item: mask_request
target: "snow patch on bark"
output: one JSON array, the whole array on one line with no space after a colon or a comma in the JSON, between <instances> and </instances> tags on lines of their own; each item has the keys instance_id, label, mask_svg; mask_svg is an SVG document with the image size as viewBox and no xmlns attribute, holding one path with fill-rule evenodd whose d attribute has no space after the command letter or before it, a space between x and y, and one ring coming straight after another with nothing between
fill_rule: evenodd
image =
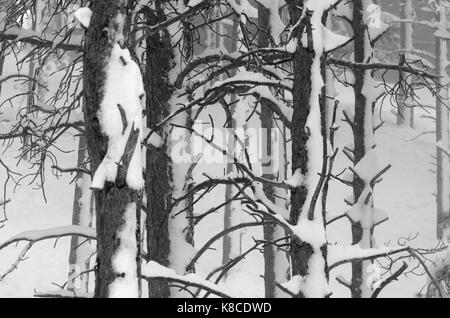
<instances>
[{"instance_id":1,"label":"snow patch on bark","mask_svg":"<svg viewBox=\"0 0 450 318\"><path fill-rule=\"evenodd\" d=\"M92 185L93 188L102 189L106 181L111 182L115 182L117 177L118 167L122 160L126 146L132 132L132 129L139 130L139 137L127 171L126 182L130 188L138 190L142 188L144 184L142 172L141 143L143 134L142 133L143 126L142 109L140 98L144 93L143 82L139 67L132 59L128 50L120 48L119 44L115 44L112 50L111 55L106 68L106 79L103 94L104 97L101 103L98 115L102 131L108 138L108 149L105 157L95 173Z\"/></svg>"},{"instance_id":2,"label":"snow patch on bark","mask_svg":"<svg viewBox=\"0 0 450 318\"><path fill-rule=\"evenodd\" d=\"M136 260L138 252L136 238L136 203L130 203L127 207L123 217L124 223L117 233L120 244L116 253L112 259L112 265L114 272L120 275L110 286L109 295L110 298L138 298L138 288L137 265Z\"/></svg>"}]
</instances>

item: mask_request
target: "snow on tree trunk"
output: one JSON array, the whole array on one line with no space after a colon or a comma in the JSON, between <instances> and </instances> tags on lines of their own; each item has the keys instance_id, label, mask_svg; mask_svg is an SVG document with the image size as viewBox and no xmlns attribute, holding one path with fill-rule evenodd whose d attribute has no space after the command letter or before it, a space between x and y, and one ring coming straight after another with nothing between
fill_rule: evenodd
<instances>
[{"instance_id":1,"label":"snow on tree trunk","mask_svg":"<svg viewBox=\"0 0 450 318\"><path fill-rule=\"evenodd\" d=\"M193 211L188 206L190 200L186 199L181 201L175 200L179 198L186 197L189 187L188 182L189 182L191 163L180 161L179 153L180 145L180 140L176 136L184 138L181 145L185 150L190 147L191 134L186 128L190 127L190 113L185 111L170 120L168 124L165 128L164 137L167 142L167 155L170 159L168 168L171 203L171 207L168 224L170 243L169 263L171 268L177 273L181 275L185 275L187 266L195 255L195 250L193 246L193 225L190 219L189 211ZM175 47L184 41L184 33L179 32L179 25L174 24L168 28L168 32L172 35L171 39L172 47L174 47L174 56L168 78L171 83L175 83L177 77L182 67L183 63L182 50L183 46ZM182 87L175 87L176 91L169 102L169 107L170 113L178 112L180 108L189 103L188 97L177 97L181 92ZM188 294L178 288L171 288L171 297L186 297ZM179 12L183 12L186 8L183 4L179 3L177 5Z\"/></svg>"},{"instance_id":2,"label":"snow on tree trunk","mask_svg":"<svg viewBox=\"0 0 450 318\"><path fill-rule=\"evenodd\" d=\"M242 247L242 231L233 231L223 237L223 249L222 264L226 264L231 260L241 255ZM228 123L228 127L229 132L234 129L237 136L241 142L245 142L245 117L246 118L244 101L234 105L230 109L232 116ZM241 223L242 217L242 212L241 201L233 201L225 206L224 213L224 229L228 229ZM229 138L227 149L238 158L242 149L239 143L235 138ZM237 21L233 21L233 31L232 35L233 41L231 49L232 54L237 50L238 29L238 25ZM229 201L238 194L238 189L233 185L226 185L225 200ZM227 174L231 176L236 176L237 170L234 162L229 162L227 165ZM218 49L226 50L225 46L218 42L216 45ZM231 103L235 103L237 98L234 93L231 97ZM234 70L230 76L234 76L236 73ZM238 118L241 114L244 118ZM223 34L223 31L218 34Z\"/></svg>"},{"instance_id":3,"label":"snow on tree trunk","mask_svg":"<svg viewBox=\"0 0 450 318\"><path fill-rule=\"evenodd\" d=\"M439 20L439 28L435 35L436 37L436 68L440 77L441 75L440 83L443 87L439 89L439 95L436 100L436 128L437 150L437 235L439 239L444 238L444 234L448 235L450 233L443 233L450 228L450 163L448 155L445 150L450 148L448 99L449 95L448 90L450 81L447 69L448 65L448 45L447 40L443 37L448 34L447 27L447 9L440 1L436 1Z\"/></svg>"},{"instance_id":4,"label":"snow on tree trunk","mask_svg":"<svg viewBox=\"0 0 450 318\"><path fill-rule=\"evenodd\" d=\"M33 7L31 11L32 17L31 21L32 25L32 30L37 34L42 34L43 21L44 15L44 3L40 0L34 2ZM35 92L36 94L37 85L35 81L31 81L28 83L27 106L27 116L31 116L34 117L33 108L36 103ZM35 60L39 61L39 56L36 56L36 53L32 53L29 59L28 68L28 76L36 80L40 85L39 79L39 75L40 71L39 62L37 64ZM26 135L23 140L24 144L23 152L23 156L25 160L31 160L33 157L33 152L29 151L33 141L31 135ZM35 48L31 48L32 50Z\"/></svg>"},{"instance_id":5,"label":"snow on tree trunk","mask_svg":"<svg viewBox=\"0 0 450 318\"><path fill-rule=\"evenodd\" d=\"M372 248L373 244L373 235L374 229L379 220L386 218L381 211L374 209L372 195L373 190L372 179L379 172L376 159L374 128L374 112L375 102L378 97L371 71L358 68L353 68L355 82L353 86L355 98L354 121L352 126L354 139L353 160L355 174L353 182L353 188L354 204L349 215L352 222L352 234L353 244L359 244L363 249ZM369 26L370 7L374 3L370 0L354 0L353 5L353 19L352 23L354 35L354 59L356 63L369 63L374 62L373 40L382 29L382 25ZM371 262L353 261L352 266L352 273L351 292L353 298L370 297L372 293L368 279L370 272L368 268Z\"/></svg>"},{"instance_id":6,"label":"snow on tree trunk","mask_svg":"<svg viewBox=\"0 0 450 318\"><path fill-rule=\"evenodd\" d=\"M296 235L292 238L291 247L292 275L299 280L298 297L321 298L329 296L330 290L328 285L327 242L324 218L320 207L317 203L317 190L321 189L321 180L320 176L323 172L323 160L327 150L324 111L324 100L321 96L324 83L322 75L322 58L324 49L322 16L325 10L331 5L331 1L319 1L305 0L290 5L291 24L296 26L294 31L298 44L294 54L293 115L291 136L292 140L292 175L301 172L303 183L291 192L291 223L295 225Z\"/></svg>"},{"instance_id":7,"label":"snow on tree trunk","mask_svg":"<svg viewBox=\"0 0 450 318\"><path fill-rule=\"evenodd\" d=\"M188 183L190 163L184 163L179 151L189 146L190 133L184 127L189 128L190 116L188 112L182 112L170 120L158 133L162 135L164 141L162 147L157 149L151 147L147 154L146 183L147 205L147 246L150 260L175 270L177 274L184 275L187 266L195 253L193 246L193 228L188 214L191 209L189 208L190 200L186 199L179 201L175 199L185 197L189 189ZM169 114L179 110L180 105L189 103L187 98L178 98L178 90L182 87L175 87L175 80L181 69L182 57L178 45L182 42L183 33L178 30L179 24L174 24L166 30L147 38L147 54L148 66L146 79L147 105L147 124L150 129L154 127ZM186 296L186 293L176 288L169 288L168 282L158 281L149 281L149 297L159 298ZM159 0L155 5L155 10L148 13L148 21L152 26L166 19L166 14ZM184 10L184 6L178 2L180 12Z\"/></svg>"},{"instance_id":8,"label":"snow on tree trunk","mask_svg":"<svg viewBox=\"0 0 450 318\"><path fill-rule=\"evenodd\" d=\"M91 163L91 169L94 174L92 186L95 190L95 201L97 240L97 255L95 297L139 297L137 270L136 212L139 207L140 198L139 191L143 184L140 141L142 136L142 107L139 102L144 92L139 67L131 58L127 49L122 49L127 36L123 31L129 3L125 0L99 0L92 3L92 15L86 37L84 60L84 110L87 142Z\"/></svg>"},{"instance_id":9,"label":"snow on tree trunk","mask_svg":"<svg viewBox=\"0 0 450 318\"><path fill-rule=\"evenodd\" d=\"M93 254L93 250L89 241L74 235L71 240L69 260L68 290L74 291L77 290L87 293L89 292L89 273L85 273L90 269L90 258ZM72 225L77 225L85 227L92 227L93 215L93 196L90 188L91 184L91 178L87 173L79 172L76 180L74 197L72 221ZM88 159L87 146L86 138L80 135L78 150L78 168L83 167Z\"/></svg>"},{"instance_id":10,"label":"snow on tree trunk","mask_svg":"<svg viewBox=\"0 0 450 318\"><path fill-rule=\"evenodd\" d=\"M402 125L406 124L413 128L414 126L414 107L408 107L409 95L408 87L411 83L411 76L407 74L404 74L405 78L404 79L406 83L402 85L401 90L401 94L399 98L398 112L397 117L397 124ZM401 22L400 39L400 49L404 51L406 60L409 60L410 54L414 50L413 45L413 22ZM402 0L400 7L402 12L401 16L402 20L413 21L414 17L414 11L413 7L412 0Z\"/></svg>"},{"instance_id":11,"label":"snow on tree trunk","mask_svg":"<svg viewBox=\"0 0 450 318\"><path fill-rule=\"evenodd\" d=\"M335 75L333 71L329 66L325 70L325 89L326 107L325 111L326 123L327 137L329 139L332 126L333 116L335 104L336 96L335 79ZM327 25L328 29L333 30L333 16L329 14L327 20Z\"/></svg>"}]
</instances>

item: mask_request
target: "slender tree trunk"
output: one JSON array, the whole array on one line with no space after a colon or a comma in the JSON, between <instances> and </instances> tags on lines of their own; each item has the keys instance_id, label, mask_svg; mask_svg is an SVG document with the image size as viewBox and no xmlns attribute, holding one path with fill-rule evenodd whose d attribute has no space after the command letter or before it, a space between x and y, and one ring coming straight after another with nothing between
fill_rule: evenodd
<instances>
[{"instance_id":1,"label":"slender tree trunk","mask_svg":"<svg viewBox=\"0 0 450 318\"><path fill-rule=\"evenodd\" d=\"M448 154L444 153L450 148L449 123L449 113L447 101L449 96L448 92L449 86L449 77L447 69L448 63L448 45L447 40L436 37L436 68L440 77L441 75L440 83L443 87L439 89L439 95L436 100L436 137L438 146L437 149L437 236L440 240L444 238L444 232L450 228L450 163ZM447 32L447 9L439 1L439 15L440 31Z\"/></svg>"},{"instance_id":2,"label":"slender tree trunk","mask_svg":"<svg viewBox=\"0 0 450 318\"><path fill-rule=\"evenodd\" d=\"M3 71L6 54L6 51L5 53L7 43L5 42L0 42L0 78L3 74ZM1 8L0 17L0 32L2 32L5 30L7 23L7 7ZM1 98L2 88L2 83L0 83L0 96Z\"/></svg>"},{"instance_id":3,"label":"slender tree trunk","mask_svg":"<svg viewBox=\"0 0 450 318\"><path fill-rule=\"evenodd\" d=\"M1 43L0 46L0 76L2 76L4 67L5 57L6 53L5 51L6 47L6 43ZM2 88L2 83L0 83L0 96L1 98Z\"/></svg>"},{"instance_id":4,"label":"slender tree trunk","mask_svg":"<svg viewBox=\"0 0 450 318\"><path fill-rule=\"evenodd\" d=\"M263 144L267 150L263 152L266 156L262 158L263 177L269 180L275 180L277 175L284 179L286 175L284 157L283 141L280 133L276 135L272 133L276 126L273 118L273 114L268 105L261 101L261 121ZM286 253L275 245L270 244L266 244L264 248L264 266L265 294L266 298L277 298L286 296L281 290L276 287L276 283L281 283L287 281L289 265ZM270 39L271 30L270 27L270 10L259 4L258 7L258 25L260 30L258 39L260 48L267 48L271 46ZM278 240L286 237L285 231L275 224L269 224L264 226L264 240L268 242L273 242L276 244L284 244ZM286 205L287 192L281 189L267 186L265 188L266 196L276 204L287 208ZM274 158L277 153L281 158ZM275 151L276 146L280 151Z\"/></svg>"},{"instance_id":5,"label":"slender tree trunk","mask_svg":"<svg viewBox=\"0 0 450 318\"><path fill-rule=\"evenodd\" d=\"M127 229L131 234L136 227L136 210L139 204L139 193L128 187L125 180L119 180L115 183L107 182L104 189L95 191L95 201L97 240L97 256L95 297L99 298L124 296L129 297L138 297L137 274L137 265L130 264L126 269L116 266L113 258L119 256L124 243L129 249L135 244L137 250L137 242L134 236L123 237L122 229ZM124 40L127 35L121 32L126 29L123 24L127 14L128 0L97 0L92 3L92 16L86 37L84 60L84 95L86 135L91 163L91 172L95 172L106 155L108 144L107 136L103 133L99 118L99 110L103 99L103 95L106 78L106 67L114 45L118 43L124 44ZM135 284L128 285L126 289L120 289L121 283L134 280ZM118 176L126 175L126 167L119 165Z\"/></svg>"},{"instance_id":6,"label":"slender tree trunk","mask_svg":"<svg viewBox=\"0 0 450 318\"><path fill-rule=\"evenodd\" d=\"M402 74L402 76L406 76L405 80L406 84L402 84L401 90L401 94L399 98L398 112L397 117L397 125L409 125L412 129L414 126L414 108L409 107L408 103L409 97L410 92L408 87L411 83L411 76L407 74ZM404 22L400 24L400 43L401 49L405 51L405 57L407 60L413 50L413 23L409 22ZM402 0L400 5L402 13L401 15L402 19L412 21L414 17L412 0Z\"/></svg>"},{"instance_id":7,"label":"slender tree trunk","mask_svg":"<svg viewBox=\"0 0 450 318\"><path fill-rule=\"evenodd\" d=\"M90 258L92 254L91 244L85 239L73 236L71 240L71 246L69 258L69 278L68 290L80 290L87 293L89 290L89 273L86 272L90 269ZM74 198L72 224L91 228L93 219L93 196L90 188L91 182L91 177L85 173L79 172L76 179ZM88 159L87 146L86 138L83 135L79 137L78 156L78 163L77 167L83 167Z\"/></svg>"},{"instance_id":8,"label":"slender tree trunk","mask_svg":"<svg viewBox=\"0 0 450 318\"><path fill-rule=\"evenodd\" d=\"M230 260L240 256L242 249L242 231L235 231L228 234L223 237L223 249L222 264L227 264ZM242 214L240 201L233 201L225 206L224 211L224 229L228 229L241 223ZM232 105L230 110L231 118L228 118L228 124L227 129L230 136L231 130L238 129L244 130L244 127L237 127L237 123L234 116L237 107L236 102L238 97L234 94L233 94L230 99ZM237 21L233 21L232 37L233 41L231 49L231 54L237 50L238 26ZM239 157L240 153L237 153L241 148L238 142L233 138L229 138L228 143L228 147L229 151ZM226 185L225 196L226 203L227 202L237 195L237 188L233 185ZM229 162L227 165L227 174L231 174L237 172L234 162ZM221 39L218 35L218 41L216 41L217 48L221 48L220 41ZM245 135L239 134L240 141L245 142ZM233 71L230 76L234 76L237 72Z\"/></svg>"},{"instance_id":9,"label":"slender tree trunk","mask_svg":"<svg viewBox=\"0 0 450 318\"><path fill-rule=\"evenodd\" d=\"M329 140L333 117L336 98L335 75L331 67L327 67L324 71L325 83L325 99L326 104L325 113L326 123L327 137ZM332 15L328 15L326 24L328 29L333 30L334 24Z\"/></svg>"},{"instance_id":10,"label":"slender tree trunk","mask_svg":"<svg viewBox=\"0 0 450 318\"><path fill-rule=\"evenodd\" d=\"M354 139L353 159L355 167L375 146L374 133L374 121L373 116L375 104L375 100L373 94L366 94L374 89L374 85L372 76L370 70L363 70L358 68L353 70L355 78L354 90L355 98L355 110L354 121L352 126ZM359 244L363 249L371 248L373 244L372 240L375 226L372 194L369 182L355 175L353 183L353 192L355 203L358 209L358 219L352 221L352 234L353 244ZM354 7L353 12L354 52L355 62L360 63L369 63L373 61L373 44L369 35L367 25L367 14L369 11L368 7L371 1L363 0L355 0L353 3ZM371 263L367 261L354 261L352 264L352 272L351 293L353 298L370 297L371 292L368 280L369 273L367 267Z\"/></svg>"},{"instance_id":11,"label":"slender tree trunk","mask_svg":"<svg viewBox=\"0 0 450 318\"><path fill-rule=\"evenodd\" d=\"M35 116L33 110L36 103L36 100L38 88L36 81L40 84L40 77L42 68L39 53L34 53L29 57L28 74L29 77L34 79L34 81L30 81L28 85L27 104L27 112L29 116ZM44 17L44 4L42 0L38 0L34 2L32 13L32 30L38 34L42 34L43 23ZM24 138L24 160L31 160L34 155L34 151L30 151L30 146L32 150L33 139L31 135L25 135Z\"/></svg>"}]
</instances>

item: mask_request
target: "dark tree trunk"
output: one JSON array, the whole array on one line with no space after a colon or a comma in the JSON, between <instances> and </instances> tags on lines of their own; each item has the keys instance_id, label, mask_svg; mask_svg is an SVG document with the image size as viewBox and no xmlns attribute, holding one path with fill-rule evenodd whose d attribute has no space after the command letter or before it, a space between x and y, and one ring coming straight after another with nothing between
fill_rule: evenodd
<instances>
[{"instance_id":1,"label":"dark tree trunk","mask_svg":"<svg viewBox=\"0 0 450 318\"><path fill-rule=\"evenodd\" d=\"M308 10L304 15L299 8L306 10L303 5L303 1L290 1L290 9L291 24L296 26L295 35L299 40L306 34L307 49L303 46L300 40L293 58L293 72L294 76L293 87L293 114L291 134L292 144L292 173L300 172L306 183L291 191L291 224L300 225L304 221L314 221L322 217L316 209L317 201L308 200L309 193L316 193L316 187L322 188L321 182L314 184L314 178L307 178L316 171L309 171L309 167L316 158L311 157L311 151L308 147L312 132L315 127L308 127L307 123L312 111L313 105L320 108L320 122L311 125L320 125L320 132L314 132L320 134L321 144L311 145L315 147L322 147L323 158L322 169L316 173L326 173L326 158L327 152L325 106L324 89L316 92L317 96L313 96L313 79L318 74L313 74L313 66L318 53L314 51L314 28L311 24L311 18L314 13ZM294 235L291 239L291 246L292 274L301 276L307 280L312 272L324 271L322 276L328 281L327 248L327 242L319 248L313 246L314 242L303 241ZM310 268L309 264L312 257L320 257L323 261L324 268ZM323 80L324 68L324 57L321 56L319 74ZM306 295L306 291L300 291L297 297L301 298L312 296ZM318 99L318 104L313 103L314 98ZM323 228L325 238L326 237L324 221ZM326 296L322 292L319 296ZM316 296L320 294L312 293Z\"/></svg>"},{"instance_id":2,"label":"dark tree trunk","mask_svg":"<svg viewBox=\"0 0 450 318\"><path fill-rule=\"evenodd\" d=\"M268 158L262 158L268 161L261 163L263 164L264 178L271 180L275 179L270 170L272 165L272 142L271 129L273 128L272 119L272 112L266 103L261 102L261 124L263 131L263 145L268 149L265 152ZM275 256L275 251L276 247L270 244L266 244L264 247L264 268L265 294L266 298L275 298L276 293ZM258 26L260 30L259 32L258 45L261 48L265 48L270 47L270 10L266 9L263 5L259 4L258 7ZM264 240L268 242L273 242L276 240L275 235L275 224L268 224L264 226ZM266 185L264 189L267 197L273 202L274 197L274 190L272 186L268 186Z\"/></svg>"},{"instance_id":3,"label":"dark tree trunk","mask_svg":"<svg viewBox=\"0 0 450 318\"><path fill-rule=\"evenodd\" d=\"M97 0L92 3L92 16L86 38L84 60L84 111L87 143L91 162L91 170L94 174L107 152L107 137L102 133L99 120L98 113L103 96L103 90L106 77L105 68L113 46L116 42L116 33L119 27L115 22L116 17L119 13L126 14L127 0ZM95 297L104 298L109 296L110 285L119 277L124 277L124 273L117 273L112 266L112 259L120 245L120 240L117 236L118 231L125 222L124 215L128 206L138 201L138 194L126 186L115 183L107 183L104 189L95 192L95 200L97 239L97 257L96 276ZM121 167L117 175L121 175Z\"/></svg>"},{"instance_id":4,"label":"dark tree trunk","mask_svg":"<svg viewBox=\"0 0 450 318\"><path fill-rule=\"evenodd\" d=\"M286 281L287 277L288 260L286 254L279 248L275 245L267 243L264 247L264 268L265 294L266 298L275 298L282 295L276 284ZM274 129L274 121L273 114L270 108L263 99L261 102L261 120L263 144L266 149L263 153L267 156L263 158L263 177L269 180L276 180L276 174L274 169L278 168L281 172L284 167L274 167L276 161L274 157L275 151L272 147L273 142L272 137L272 129ZM260 30L258 40L258 46L261 48L267 48L271 46L271 14L270 10L259 4L258 7L258 26ZM284 231L277 225L273 223L264 225L264 240L268 242L275 242L287 235L279 235ZM266 196L272 201L276 201L275 189L271 185L266 185L264 189ZM282 147L282 140L279 140L279 147ZM267 217L265 221L271 221ZM279 177L283 178L285 173ZM285 164L283 161L279 164Z\"/></svg>"},{"instance_id":5,"label":"dark tree trunk","mask_svg":"<svg viewBox=\"0 0 450 318\"><path fill-rule=\"evenodd\" d=\"M313 60L315 55L314 51L305 48L299 45L293 57L293 72L294 76L293 87L293 112L291 136L292 142L292 175L299 169L302 175L308 174L308 156L307 143L310 137L306 127L306 123L310 112L311 86L311 73ZM313 252L312 247L307 243L294 239L291 243L292 274L304 276L308 273L308 261ZM292 224L297 224L302 210L308 194L308 188L302 185L291 192L291 215L290 220ZM295 19L291 22L294 26L299 19L300 14L297 9L291 8L291 18ZM298 38L304 33L299 33Z\"/></svg>"},{"instance_id":6,"label":"dark tree trunk","mask_svg":"<svg viewBox=\"0 0 450 318\"><path fill-rule=\"evenodd\" d=\"M352 125L354 141L353 157L354 165L357 165L374 145L367 144L369 133L371 136L374 132L367 129L373 129L373 126L368 127L366 124L367 118L373 114L374 104L367 105L373 101L368 101L364 93L366 89L366 71L362 69L358 68L353 70L355 78L355 82L353 86L355 98L354 121ZM355 0L353 3L354 7L353 14L354 54L356 63L370 63L373 55L366 51L366 43L369 39L367 32L367 24L364 18L364 10L366 10L363 0ZM353 298L362 298L362 292L363 276L368 273L363 273L363 261L354 261L352 264L352 270L351 293ZM352 244L358 244L363 240L364 230L360 222L352 222ZM365 182L355 175L353 183L353 195L356 203L362 194L366 186ZM371 235L373 234L374 226L370 230ZM373 205L372 200L369 204Z\"/></svg>"},{"instance_id":7,"label":"dark tree trunk","mask_svg":"<svg viewBox=\"0 0 450 318\"><path fill-rule=\"evenodd\" d=\"M146 221L148 258L164 266L169 266L170 243L168 225L170 206L169 165L166 146L157 149L153 148L148 149L146 159L146 184L147 206L147 217ZM147 58L147 67L144 80L146 89L147 101L146 100L147 127L154 127L165 117L169 114L169 107L168 102L174 92L174 88L169 81L168 74L171 68L171 62L173 58L170 36L167 32L159 32L147 38L146 54ZM170 296L170 289L167 282L160 280L150 280L149 285L149 297L154 298L166 298ZM157 10L147 12L147 20L150 25L155 25L164 21L165 17L158 1L156 4Z\"/></svg>"}]
</instances>

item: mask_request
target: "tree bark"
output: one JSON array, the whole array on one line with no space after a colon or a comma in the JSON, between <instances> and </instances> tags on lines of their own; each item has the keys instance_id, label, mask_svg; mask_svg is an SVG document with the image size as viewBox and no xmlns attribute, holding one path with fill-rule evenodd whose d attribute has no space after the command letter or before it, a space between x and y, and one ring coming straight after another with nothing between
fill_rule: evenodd
<instances>
[{"instance_id":1,"label":"tree bark","mask_svg":"<svg viewBox=\"0 0 450 318\"><path fill-rule=\"evenodd\" d=\"M317 210L311 196L319 185L315 184L316 174L322 172L324 166L313 161L324 159L313 156L314 148L320 149L324 157L327 152L325 114L325 101L322 87L318 88L317 83L313 83L315 76L323 76L323 56L318 62L320 52L315 52L314 41L321 41L315 36L319 26L311 23L314 14L319 14L308 10L304 5L307 1L295 1L290 3L290 12L291 24L297 26L296 35L299 43L293 58L293 72L294 76L293 87L293 112L291 136L292 142L292 175L299 171L305 180L302 184L291 191L291 211L290 222L298 226L313 226L323 218L322 212ZM323 233L323 244L319 249L316 242L295 236L291 238L291 263L293 276L301 276L306 282L313 273L324 280L316 283L327 285L328 278L327 261L327 250L325 222L319 228ZM313 291L300 291L297 297L325 297L327 286L323 286ZM301 39L305 33L308 45L304 48ZM321 171L311 171L311 169L316 170L318 166L323 166ZM317 263L314 267L310 265L313 258ZM299 8L307 11L303 13Z\"/></svg>"},{"instance_id":2,"label":"tree bark","mask_svg":"<svg viewBox=\"0 0 450 318\"><path fill-rule=\"evenodd\" d=\"M285 162L281 158L284 142L280 133L279 137L276 141L276 136L271 133L275 128L273 114L269 106L263 101L261 101L261 121L263 144L267 150L262 152L264 155L262 164L263 172L263 177L269 180L275 180L277 173L282 178L286 177ZM289 265L286 253L273 244L266 244L264 247L264 268L265 294L266 298L279 298L287 295L275 286L276 284L285 282L288 278L288 273ZM271 31L270 10L259 4L258 7L258 26L260 30L258 40L258 46L261 48L269 48L271 45L270 37ZM272 242L276 244L281 244L285 242L276 242L286 236L285 231L276 224L266 224L264 227L264 240L267 242ZM267 197L278 205L283 205L286 209L286 201L282 200L287 198L286 191L267 185L264 189ZM273 147L278 147L281 151L277 153ZM280 155L280 158L274 158L275 154ZM268 217L265 221L270 221Z\"/></svg>"},{"instance_id":3,"label":"tree bark","mask_svg":"<svg viewBox=\"0 0 450 318\"><path fill-rule=\"evenodd\" d=\"M123 27L119 22L125 19L116 19L121 15L127 15L128 0L98 0L91 3L92 15L86 38L84 60L84 111L86 134L89 154L91 161L91 170L93 175L106 155L108 139L102 132L98 114L103 97L103 90L106 78L106 67L113 46L120 41L121 37L126 35L120 33ZM126 223L126 214L139 202L139 194L127 186L116 182L106 184L103 190L95 190L95 201L97 240L97 256L95 297L100 298L110 297L110 288L116 279L127 279L126 274L115 269L113 265L113 258L121 245L121 240L118 236L119 231ZM118 176L123 174L123 167L119 166Z\"/></svg>"},{"instance_id":4,"label":"tree bark","mask_svg":"<svg viewBox=\"0 0 450 318\"><path fill-rule=\"evenodd\" d=\"M371 150L375 147L374 140L374 134L373 115L375 104L375 100L373 100L366 95L369 91L374 89L370 70L363 70L358 68L353 70L355 78L355 83L353 87L355 98L354 121L352 126L354 143L353 156L353 164L356 166L366 155ZM369 2L364 0L355 0L353 3L353 20L352 24L354 36L354 54L356 63L370 63L373 59L373 43L368 33L367 20L366 13L367 15ZM363 248L371 248L375 225L373 221L373 200L371 199L364 204L364 210L361 210L361 221L352 221L352 238L353 244L358 244ZM354 261L352 264L352 272L351 293L353 298L369 297L370 289L367 279L368 274L367 269L368 261ZM359 202L364 191L369 186L366 182L355 175L353 183L353 193L355 205Z\"/></svg>"},{"instance_id":5,"label":"tree bark","mask_svg":"<svg viewBox=\"0 0 450 318\"><path fill-rule=\"evenodd\" d=\"M158 149L150 147L147 151L146 162L146 180L147 214L146 222L148 258L164 266L169 266L170 241L169 239L168 224L170 209L170 191L168 171L169 167L169 159L166 153L168 147L164 146ZM166 31L149 36L146 40L146 46L147 66L145 76L146 96L147 127L153 127L169 114L169 108L168 103L174 90L168 79L168 74L171 68L171 62L173 55L170 38ZM149 298L167 298L171 295L168 283L162 280L149 280ZM156 11L148 11L147 20L150 25L156 25L166 20L158 2L156 2Z\"/></svg>"},{"instance_id":6,"label":"tree bark","mask_svg":"<svg viewBox=\"0 0 450 318\"><path fill-rule=\"evenodd\" d=\"M182 148L184 152L188 152L189 140L187 129L182 132L182 140L177 140L183 128L173 127L171 123L189 128L190 122L190 114L186 112L176 116L157 132L161 135L164 141L163 146L157 149L150 146L147 152L146 173L147 216L146 224L147 236L148 259L173 269L180 275L184 275L188 262L186 258L190 257L188 249L193 248L193 225L191 215L193 209L189 206L193 200L189 195L185 200L177 201L178 198L185 197L189 188L188 181L190 163L178 162L173 157L176 147ZM179 107L179 101L173 99L181 87L175 87L173 75L178 71L182 58L177 50L178 40L183 41L183 35L173 26L166 30L153 34L147 38L147 68L145 76L147 124L150 129L160 123L169 113L173 113ZM152 280L149 284L149 297L155 298L180 297L184 295L175 288L169 288L168 281ZM147 11L147 20L150 25L155 25L167 19L162 6L164 1L156 1L154 10Z\"/></svg>"},{"instance_id":7,"label":"tree bark","mask_svg":"<svg viewBox=\"0 0 450 318\"><path fill-rule=\"evenodd\" d=\"M69 259L69 278L68 289L72 290L80 289L84 292L88 293L89 289L89 273L85 273L90 269L90 258L92 251L90 243L85 239L73 236L71 240ZM90 176L82 172L78 172L75 188L73 208L72 225L77 225L85 227L91 227L93 219L93 196L90 188L91 180ZM86 137L82 135L79 137L78 156L78 168L83 167L88 158ZM80 283L78 286L78 280Z\"/></svg>"},{"instance_id":8,"label":"tree bark","mask_svg":"<svg viewBox=\"0 0 450 318\"><path fill-rule=\"evenodd\" d=\"M450 148L449 121L449 117L450 113L448 107L445 103L449 97L448 93L449 77L447 69L448 61L448 45L447 40L436 37L436 68L440 77L440 83L443 87L439 89L439 95L436 99L436 139L438 144L437 151L437 235L438 239L444 239L444 234L450 227L450 161L449 156L446 152L446 149ZM437 3L440 5L438 15L441 31L447 32L447 9L439 2Z\"/></svg>"}]
</instances>

